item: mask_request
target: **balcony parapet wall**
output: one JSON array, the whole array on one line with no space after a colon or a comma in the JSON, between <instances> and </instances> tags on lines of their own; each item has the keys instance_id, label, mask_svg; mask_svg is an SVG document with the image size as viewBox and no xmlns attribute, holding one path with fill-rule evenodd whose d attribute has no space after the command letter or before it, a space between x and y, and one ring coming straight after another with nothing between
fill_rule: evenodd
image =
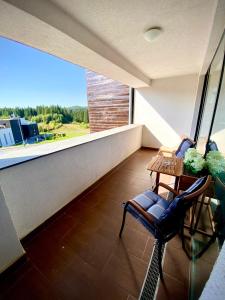
<instances>
[{"instance_id":1,"label":"balcony parapet wall","mask_svg":"<svg viewBox=\"0 0 225 300\"><path fill-rule=\"evenodd\" d=\"M77 196L125 159L130 155L141 147L142 129L142 125L129 125L100 132L69 140L57 144L53 143L52 152L48 151L32 158L22 158L14 165L6 167L1 169L0 185L5 196L5 200L9 210L14 226L20 239L24 237L40 225Z\"/></svg>"}]
</instances>

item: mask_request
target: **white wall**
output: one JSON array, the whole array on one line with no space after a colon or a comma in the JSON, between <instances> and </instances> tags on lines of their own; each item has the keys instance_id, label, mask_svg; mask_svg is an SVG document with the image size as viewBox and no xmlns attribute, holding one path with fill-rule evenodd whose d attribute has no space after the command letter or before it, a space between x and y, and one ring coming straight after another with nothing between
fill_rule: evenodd
<instances>
[{"instance_id":1,"label":"white wall","mask_svg":"<svg viewBox=\"0 0 225 300\"><path fill-rule=\"evenodd\" d=\"M24 251L17 236L16 232L14 227L7 207L5 201L1 188L0 189L0 273L3 271L13 263L24 254Z\"/></svg>"},{"instance_id":2,"label":"white wall","mask_svg":"<svg viewBox=\"0 0 225 300\"><path fill-rule=\"evenodd\" d=\"M58 152L2 170L0 180L0 184L5 195L5 199L16 230L19 238L24 237L83 191L135 151L140 148L141 142L142 126L129 125L118 128L102 132L102 138L99 138L100 133L97 134L98 139Z\"/></svg>"},{"instance_id":3,"label":"white wall","mask_svg":"<svg viewBox=\"0 0 225 300\"><path fill-rule=\"evenodd\" d=\"M142 145L148 147L158 148L162 145L170 147L176 146L180 141L180 135L190 135L193 116L194 112L196 95L197 91L198 77L195 73L192 75L188 75L155 80L152 82L152 86L148 88L140 88L135 90L134 124L144 124L143 130Z\"/></svg>"}]
</instances>

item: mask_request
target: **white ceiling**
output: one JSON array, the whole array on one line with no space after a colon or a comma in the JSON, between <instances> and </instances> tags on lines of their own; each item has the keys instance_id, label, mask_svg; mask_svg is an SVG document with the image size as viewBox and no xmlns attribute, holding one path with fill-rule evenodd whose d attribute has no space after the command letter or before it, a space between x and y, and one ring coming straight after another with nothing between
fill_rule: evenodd
<instances>
[{"instance_id":1,"label":"white ceiling","mask_svg":"<svg viewBox=\"0 0 225 300\"><path fill-rule=\"evenodd\" d=\"M0 35L4 36L39 49L119 81L136 88L150 85L152 79L198 73L205 74L217 46L225 25L225 0L219 0L37 0L0 0ZM163 28L163 32L159 39L151 44L144 39L143 32L153 26L159 26Z\"/></svg>"},{"instance_id":2,"label":"white ceiling","mask_svg":"<svg viewBox=\"0 0 225 300\"><path fill-rule=\"evenodd\" d=\"M159 78L200 72L208 44L211 29L217 3L217 0L113 0L109 1L105 0L50 0L86 28L101 40L127 60L149 78ZM151 26L159 26L163 28L163 33L158 40L151 44L144 40L143 36L143 32Z\"/></svg>"}]
</instances>

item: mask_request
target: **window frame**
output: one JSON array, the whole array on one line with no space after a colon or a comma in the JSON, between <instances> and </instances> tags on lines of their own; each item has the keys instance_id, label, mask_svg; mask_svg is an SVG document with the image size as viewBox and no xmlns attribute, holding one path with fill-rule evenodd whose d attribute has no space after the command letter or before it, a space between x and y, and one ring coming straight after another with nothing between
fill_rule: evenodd
<instances>
[{"instance_id":1,"label":"window frame","mask_svg":"<svg viewBox=\"0 0 225 300\"><path fill-rule=\"evenodd\" d=\"M209 78L211 67L218 50L222 42L225 37L225 31L224 31L221 37L220 41L211 61L207 71L205 75L202 93L200 105L198 115L197 121L194 138L195 141L198 142L201 125L206 102L208 88ZM207 139L207 142L209 142L215 118L218 102L220 94L221 87L224 74L225 62L225 54L224 52L222 67L220 75L217 93L213 111L211 122Z\"/></svg>"}]
</instances>

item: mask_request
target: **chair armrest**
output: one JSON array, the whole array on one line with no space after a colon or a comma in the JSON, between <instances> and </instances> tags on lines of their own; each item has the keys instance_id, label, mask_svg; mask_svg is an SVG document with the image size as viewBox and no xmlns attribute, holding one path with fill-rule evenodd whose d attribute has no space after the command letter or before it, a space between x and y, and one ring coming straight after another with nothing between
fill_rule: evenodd
<instances>
[{"instance_id":1,"label":"chair armrest","mask_svg":"<svg viewBox=\"0 0 225 300\"><path fill-rule=\"evenodd\" d=\"M175 147L171 147L161 146L159 150L159 151L168 152L173 152L177 150L177 148Z\"/></svg>"},{"instance_id":2,"label":"chair armrest","mask_svg":"<svg viewBox=\"0 0 225 300\"><path fill-rule=\"evenodd\" d=\"M158 155L164 156L164 152L166 154L170 154L172 157L175 156L175 152L177 151L173 150L170 149L171 150L167 149L161 149L163 150L159 150Z\"/></svg>"},{"instance_id":3,"label":"chair armrest","mask_svg":"<svg viewBox=\"0 0 225 300\"><path fill-rule=\"evenodd\" d=\"M179 192L172 188L166 184L161 182L159 182L154 189L154 191L160 186L168 190L173 193L173 194L177 196L178 194L179 196Z\"/></svg>"}]
</instances>

